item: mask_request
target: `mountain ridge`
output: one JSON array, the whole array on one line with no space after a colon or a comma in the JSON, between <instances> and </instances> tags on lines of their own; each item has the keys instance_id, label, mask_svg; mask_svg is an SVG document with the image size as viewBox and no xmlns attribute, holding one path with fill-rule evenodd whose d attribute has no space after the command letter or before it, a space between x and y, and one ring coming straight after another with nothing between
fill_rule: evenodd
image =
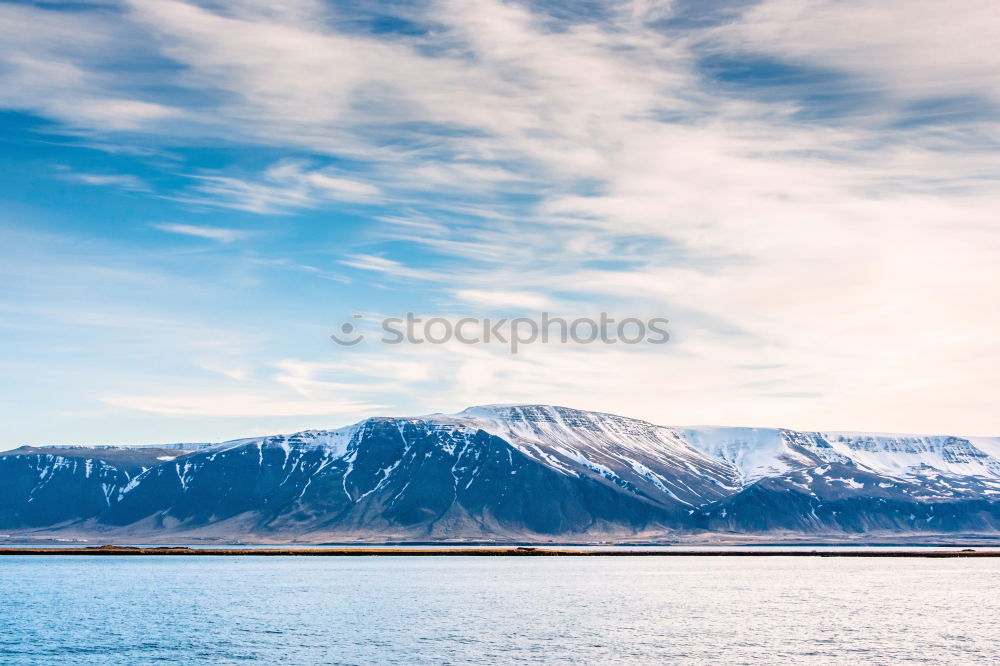
<instances>
[{"instance_id":1,"label":"mountain ridge","mask_svg":"<svg viewBox=\"0 0 1000 666\"><path fill-rule=\"evenodd\" d=\"M547 405L484 405L454 413L409 417L372 417L346 427L201 444L130 447L22 447L0 454L0 530L34 535L61 534L104 536L324 540L381 538L411 540L481 539L638 538L661 540L696 533L838 535L842 534L1000 533L1000 438L844 432L803 432L780 428L670 427L611 414Z\"/></svg>"}]
</instances>

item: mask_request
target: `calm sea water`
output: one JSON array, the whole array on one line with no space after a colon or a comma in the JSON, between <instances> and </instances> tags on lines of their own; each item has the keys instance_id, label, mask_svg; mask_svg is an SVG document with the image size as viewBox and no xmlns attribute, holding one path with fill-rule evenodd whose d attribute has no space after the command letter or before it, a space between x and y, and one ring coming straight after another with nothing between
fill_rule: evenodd
<instances>
[{"instance_id":1,"label":"calm sea water","mask_svg":"<svg viewBox=\"0 0 1000 666\"><path fill-rule=\"evenodd\" d=\"M1000 559L869 559L704 557L674 558L636 557L597 558L357 557L352 558L220 557L9 557L0 559L0 664L212 663L367 664L460 663L716 663L739 664L796 663L997 663L1000 659L1000 635L995 628L1000 606Z\"/></svg>"}]
</instances>

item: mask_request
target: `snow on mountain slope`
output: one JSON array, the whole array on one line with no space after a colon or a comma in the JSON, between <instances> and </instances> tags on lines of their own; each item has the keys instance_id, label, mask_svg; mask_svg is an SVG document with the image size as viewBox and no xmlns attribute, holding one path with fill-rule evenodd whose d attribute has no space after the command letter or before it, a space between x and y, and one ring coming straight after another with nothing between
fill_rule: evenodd
<instances>
[{"instance_id":1,"label":"snow on mountain slope","mask_svg":"<svg viewBox=\"0 0 1000 666\"><path fill-rule=\"evenodd\" d=\"M1000 460L1000 437L966 437L965 439L969 441L974 446L981 451L996 460Z\"/></svg>"},{"instance_id":2,"label":"snow on mountain slope","mask_svg":"<svg viewBox=\"0 0 1000 666\"><path fill-rule=\"evenodd\" d=\"M309 430L288 434L236 439L209 446L205 450L219 452L251 445L261 449L268 446L276 446L286 451L296 448L321 448L325 450L328 458L340 458L347 454L350 444L366 421L331 430Z\"/></svg>"},{"instance_id":3,"label":"snow on mountain slope","mask_svg":"<svg viewBox=\"0 0 1000 666\"><path fill-rule=\"evenodd\" d=\"M859 433L853 432L818 433L837 452L853 461L857 465L885 475L907 477L917 475L924 476L929 471L955 476L969 476L993 478L1000 478L1000 461L967 439L950 436L937 436Z\"/></svg>"},{"instance_id":4,"label":"snow on mountain slope","mask_svg":"<svg viewBox=\"0 0 1000 666\"><path fill-rule=\"evenodd\" d=\"M595 478L660 502L679 502L688 506L700 506L730 494L738 488L738 478L732 466L692 448L669 429L643 421L614 415L546 405L493 405L470 408L456 414L435 414L424 418L443 424L459 424L472 429L481 429L510 443L527 456L564 473Z\"/></svg>"},{"instance_id":5,"label":"snow on mountain slope","mask_svg":"<svg viewBox=\"0 0 1000 666\"><path fill-rule=\"evenodd\" d=\"M781 474L791 470L829 462L843 462L829 448L805 434L782 429L702 426L673 429L677 436L694 448L709 456L725 461L736 467L744 485L766 477Z\"/></svg>"},{"instance_id":6,"label":"snow on mountain slope","mask_svg":"<svg viewBox=\"0 0 1000 666\"><path fill-rule=\"evenodd\" d=\"M731 463L739 469L745 483L824 463L844 463L890 477L926 477L928 473L960 477L970 476L1000 479L1000 438L972 438L976 441L960 437L846 432L801 432L783 429L716 427L675 428L680 437L706 454Z\"/></svg>"}]
</instances>

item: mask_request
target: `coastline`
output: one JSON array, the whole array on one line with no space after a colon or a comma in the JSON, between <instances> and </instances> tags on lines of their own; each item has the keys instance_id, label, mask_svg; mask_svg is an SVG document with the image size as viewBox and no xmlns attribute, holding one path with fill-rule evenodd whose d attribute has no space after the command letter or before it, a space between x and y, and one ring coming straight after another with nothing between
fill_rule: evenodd
<instances>
[{"instance_id":1,"label":"coastline","mask_svg":"<svg viewBox=\"0 0 1000 666\"><path fill-rule=\"evenodd\" d=\"M919 551L911 550L877 550L869 551L847 550L696 550L589 550L535 547L495 548L461 547L429 549L388 547L334 548L269 548L263 549L235 548L139 547L106 545L83 547L46 547L0 548L0 556L245 556L309 556L330 557L361 556L391 556L444 557L467 556L508 557L587 557L591 556L612 557L858 557L954 558L1000 557L1000 550L982 550L968 549L956 551L936 550Z\"/></svg>"}]
</instances>

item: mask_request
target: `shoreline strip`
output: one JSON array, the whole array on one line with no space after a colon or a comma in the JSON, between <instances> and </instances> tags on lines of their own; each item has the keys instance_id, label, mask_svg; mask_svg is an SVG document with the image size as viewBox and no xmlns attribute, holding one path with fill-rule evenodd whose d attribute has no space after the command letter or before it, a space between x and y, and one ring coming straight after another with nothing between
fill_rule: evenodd
<instances>
[{"instance_id":1,"label":"shoreline strip","mask_svg":"<svg viewBox=\"0 0 1000 666\"><path fill-rule=\"evenodd\" d=\"M216 548L99 546L101 547L0 548L0 556L30 555L59 556L260 556L264 557L291 556L343 557L348 556L409 556L428 557L480 556L497 557L691 557L854 557L959 558L1000 557L1000 550L924 551L831 551L807 551L799 550L779 551L739 550L725 551L675 550L590 550L547 548L469 548L425 549L384 547L362 548L268 548L264 549Z\"/></svg>"}]
</instances>

